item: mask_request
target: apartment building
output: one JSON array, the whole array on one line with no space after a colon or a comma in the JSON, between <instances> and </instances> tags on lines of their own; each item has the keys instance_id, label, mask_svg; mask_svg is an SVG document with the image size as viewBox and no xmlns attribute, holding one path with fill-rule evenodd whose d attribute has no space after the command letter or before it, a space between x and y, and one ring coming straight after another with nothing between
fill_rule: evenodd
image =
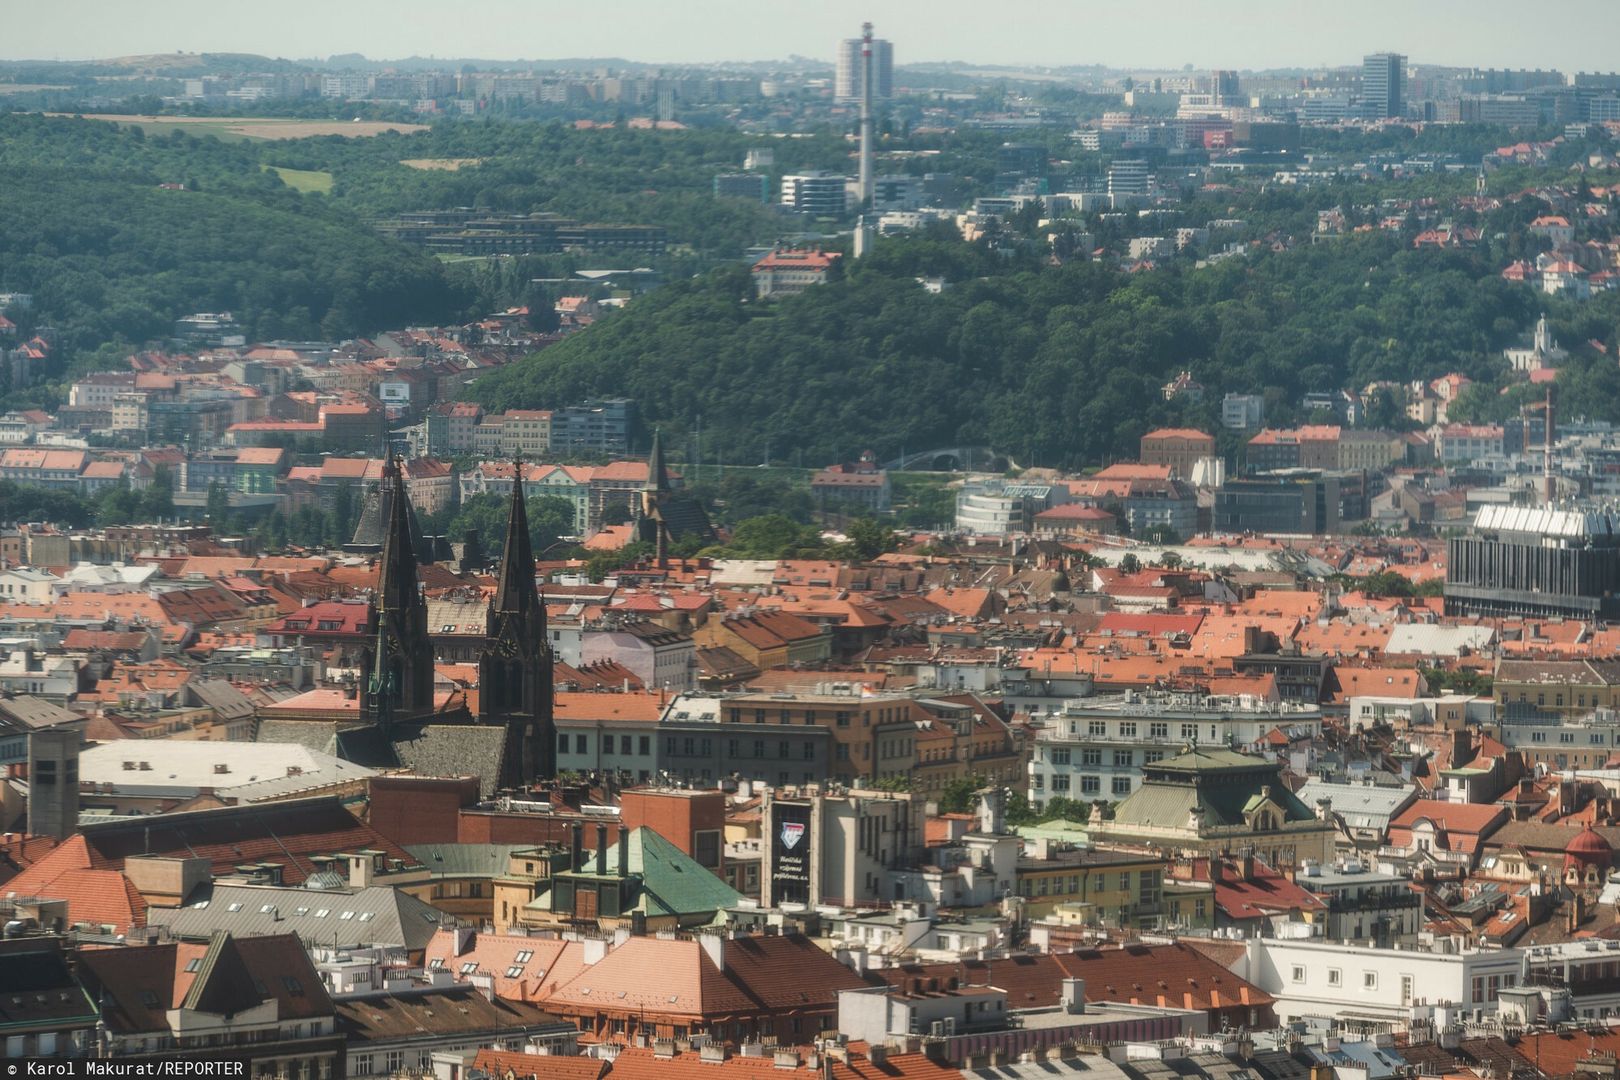
<instances>
[{"instance_id":1,"label":"apartment building","mask_svg":"<svg viewBox=\"0 0 1620 1080\"><path fill-rule=\"evenodd\" d=\"M735 724L775 725L781 728L820 728L831 734L831 776L847 784L909 778L917 764L917 727L914 705L909 698L896 694L867 695L857 692L839 693L742 695L724 699L719 710L721 725L717 735L727 737L727 726Z\"/></svg>"},{"instance_id":2,"label":"apartment building","mask_svg":"<svg viewBox=\"0 0 1620 1080\"><path fill-rule=\"evenodd\" d=\"M1037 732L1029 770L1029 798L1035 807L1057 797L1089 801L1115 801L1129 796L1143 784L1142 768L1175 755L1184 745L1248 748L1261 744L1269 733L1279 728L1300 734L1321 734L1322 716L1316 705L1264 702L1244 697L1215 697L1185 693L1129 692L1122 696L1071 700Z\"/></svg>"}]
</instances>

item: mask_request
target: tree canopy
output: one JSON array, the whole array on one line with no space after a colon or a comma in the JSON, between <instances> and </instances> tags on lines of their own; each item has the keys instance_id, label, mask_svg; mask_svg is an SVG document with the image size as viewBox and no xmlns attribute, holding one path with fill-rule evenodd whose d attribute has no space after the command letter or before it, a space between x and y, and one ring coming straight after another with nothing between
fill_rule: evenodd
<instances>
[{"instance_id":1,"label":"tree canopy","mask_svg":"<svg viewBox=\"0 0 1620 1080\"><path fill-rule=\"evenodd\" d=\"M1134 455L1139 437L1152 426L1188 425L1216 431L1223 392L1266 392L1269 423L1309 419L1297 406L1306 392L1439 377L1454 370L1486 383L1503 375L1501 352L1538 313L1531 290L1502 281L1486 252L1413 250L1398 236L1375 233L1278 252L1263 249L1200 271L1175 267L1127 276L1093 262L1050 267L1029 260L989 258L973 246L931 238L888 240L840 280L770 304L753 300L746 268L725 268L698 279L673 283L566 341L481 380L472 391L489 408L542 407L615 392L636 398L646 419L680 435L704 416L728 421L705 431L710 451L730 460L759 460L769 445L794 447L815 461L837 460L867 446L886 458L910 449L989 444L1025 465L1078 465ZM1159 389L1183 369L1207 387L1203 402L1165 401ZM1592 415L1613 415L1620 405L1599 395L1616 378L1593 373L1582 400ZM930 271L958 277L943 293L929 293L914 278Z\"/></svg>"}]
</instances>

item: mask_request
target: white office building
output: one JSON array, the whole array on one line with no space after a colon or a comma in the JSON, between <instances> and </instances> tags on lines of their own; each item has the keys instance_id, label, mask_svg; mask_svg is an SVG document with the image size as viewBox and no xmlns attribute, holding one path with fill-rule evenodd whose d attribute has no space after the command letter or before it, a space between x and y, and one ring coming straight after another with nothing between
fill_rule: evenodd
<instances>
[{"instance_id":1,"label":"white office building","mask_svg":"<svg viewBox=\"0 0 1620 1080\"><path fill-rule=\"evenodd\" d=\"M1125 798L1142 785L1142 766L1173 757L1187 745L1251 748L1278 727L1292 734L1321 734L1321 710L1314 705L1265 702L1254 698L1177 693L1127 693L1121 696L1066 701L1038 732L1029 768L1031 802L1037 806L1054 797L1110 802Z\"/></svg>"},{"instance_id":2,"label":"white office building","mask_svg":"<svg viewBox=\"0 0 1620 1080\"><path fill-rule=\"evenodd\" d=\"M1278 1021L1284 1025L1295 1019L1324 1019L1336 1028L1372 1033L1406 1029L1418 1008L1437 1007L1447 1010L1453 1020L1480 1021L1496 1012L1500 990L1518 985L1524 978L1525 955L1519 948L1484 950L1471 948L1459 937L1433 937L1400 949L1372 947L1319 937L1294 940L1280 938L1248 939L1244 958L1231 966L1234 973L1274 996Z\"/></svg>"}]
</instances>

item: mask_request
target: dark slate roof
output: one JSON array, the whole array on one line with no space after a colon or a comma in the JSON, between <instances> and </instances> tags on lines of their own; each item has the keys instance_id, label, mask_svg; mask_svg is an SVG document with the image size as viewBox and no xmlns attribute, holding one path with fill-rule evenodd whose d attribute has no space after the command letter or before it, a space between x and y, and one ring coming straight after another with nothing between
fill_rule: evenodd
<instances>
[{"instance_id":1,"label":"dark slate roof","mask_svg":"<svg viewBox=\"0 0 1620 1080\"><path fill-rule=\"evenodd\" d=\"M481 793L486 796L493 794L499 779L504 755L505 729L499 726L414 724L402 724L394 728L392 746L400 765L422 776L437 777L479 776Z\"/></svg>"},{"instance_id":2,"label":"dark slate roof","mask_svg":"<svg viewBox=\"0 0 1620 1080\"><path fill-rule=\"evenodd\" d=\"M0 994L0 1026L51 1024L74 1027L89 1027L97 1019L98 1011L69 968L60 942L55 938L35 937L0 941L0 983L9 993Z\"/></svg>"},{"instance_id":3,"label":"dark slate roof","mask_svg":"<svg viewBox=\"0 0 1620 1080\"><path fill-rule=\"evenodd\" d=\"M487 1035L492 1039L528 1030L574 1031L574 1025L528 1003L484 997L475 987L465 984L447 987L369 995L335 1001L338 1031L350 1042L388 1042L415 1037L428 1030L441 1035Z\"/></svg>"},{"instance_id":4,"label":"dark slate roof","mask_svg":"<svg viewBox=\"0 0 1620 1080\"><path fill-rule=\"evenodd\" d=\"M696 498L680 493L673 493L664 496L659 507L659 512L672 540L677 540L690 536L695 536L705 540L714 540L716 535L707 515Z\"/></svg>"},{"instance_id":5,"label":"dark slate roof","mask_svg":"<svg viewBox=\"0 0 1620 1080\"><path fill-rule=\"evenodd\" d=\"M366 493L352 541L343 547L346 551L365 554L379 553L382 548L385 529L390 517L391 490L388 485L380 482ZM418 517L413 505L408 499L406 504L412 548L420 561L427 552Z\"/></svg>"},{"instance_id":6,"label":"dark slate roof","mask_svg":"<svg viewBox=\"0 0 1620 1080\"><path fill-rule=\"evenodd\" d=\"M267 743L292 743L313 751L340 757L337 745L337 727L335 723L270 719L260 721L256 741Z\"/></svg>"},{"instance_id":7,"label":"dark slate roof","mask_svg":"<svg viewBox=\"0 0 1620 1080\"><path fill-rule=\"evenodd\" d=\"M339 730L336 737L336 755L352 762L375 768L392 768L403 764L396 745L392 744L379 728L370 725Z\"/></svg>"}]
</instances>

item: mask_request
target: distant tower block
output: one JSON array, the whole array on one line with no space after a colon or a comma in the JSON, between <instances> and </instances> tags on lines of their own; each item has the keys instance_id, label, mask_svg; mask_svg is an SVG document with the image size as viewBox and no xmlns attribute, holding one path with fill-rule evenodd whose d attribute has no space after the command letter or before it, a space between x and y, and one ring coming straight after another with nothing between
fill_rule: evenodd
<instances>
[{"instance_id":1,"label":"distant tower block","mask_svg":"<svg viewBox=\"0 0 1620 1080\"><path fill-rule=\"evenodd\" d=\"M29 793L27 808L27 829L30 834L65 839L77 831L79 795L78 771L80 747L83 737L79 723L33 730L28 737Z\"/></svg>"},{"instance_id":2,"label":"distant tower block","mask_svg":"<svg viewBox=\"0 0 1620 1080\"><path fill-rule=\"evenodd\" d=\"M873 52L873 27L869 21L862 25L861 63L862 67L861 86L859 183L858 191L860 208L864 210L872 206L874 173L873 120L872 105L874 93Z\"/></svg>"}]
</instances>

